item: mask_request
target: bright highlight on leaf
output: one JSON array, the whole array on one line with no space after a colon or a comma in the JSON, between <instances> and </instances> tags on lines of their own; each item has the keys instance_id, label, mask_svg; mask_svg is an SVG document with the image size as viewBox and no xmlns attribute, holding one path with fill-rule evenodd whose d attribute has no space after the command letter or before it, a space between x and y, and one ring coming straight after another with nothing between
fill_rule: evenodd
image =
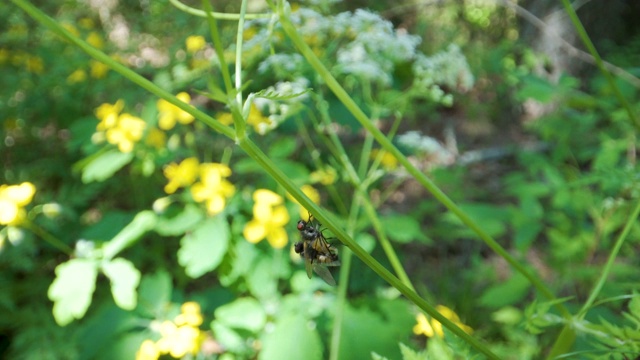
<instances>
[{"instance_id":1,"label":"bright highlight on leaf","mask_svg":"<svg viewBox=\"0 0 640 360\"><path fill-rule=\"evenodd\" d=\"M56 278L49 288L48 295L49 299L54 302L53 310L53 314L56 321L60 326L64 326L76 319L82 318L86 312L91 302L91 298L95 288L98 267L95 261L87 259L73 259L61 264L56 267Z\"/></svg>"},{"instance_id":2,"label":"bright highlight on leaf","mask_svg":"<svg viewBox=\"0 0 640 360\"><path fill-rule=\"evenodd\" d=\"M137 304L137 294L136 289L139 284L141 275L139 271L135 268L131 262L122 258L116 258L111 261L103 263L101 266L104 273L111 281L111 290L116 304L121 308L127 310L133 310Z\"/></svg>"}]
</instances>

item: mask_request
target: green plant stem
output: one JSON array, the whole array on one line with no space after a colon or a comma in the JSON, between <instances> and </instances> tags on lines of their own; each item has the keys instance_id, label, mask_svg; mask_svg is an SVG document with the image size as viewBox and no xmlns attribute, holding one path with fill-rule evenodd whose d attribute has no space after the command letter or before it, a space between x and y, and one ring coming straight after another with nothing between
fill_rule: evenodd
<instances>
[{"instance_id":1,"label":"green plant stem","mask_svg":"<svg viewBox=\"0 0 640 360\"><path fill-rule=\"evenodd\" d=\"M27 219L22 225L22 227L29 230L48 243L59 250L70 256L73 254L73 249L56 237L33 222Z\"/></svg>"},{"instance_id":2,"label":"green plant stem","mask_svg":"<svg viewBox=\"0 0 640 360\"><path fill-rule=\"evenodd\" d=\"M219 33L216 18L212 16L213 12L209 1L203 0L202 2L206 12L205 11L209 25L212 39L217 56L220 63L220 70L222 74L224 84L226 89L227 99L227 105L229 106L233 119L235 131L235 138L237 140L246 136L246 122L243 118L241 112L242 104L241 97L235 96L238 92L233 86L231 80L231 76L225 60L223 47Z\"/></svg>"},{"instance_id":3,"label":"green plant stem","mask_svg":"<svg viewBox=\"0 0 640 360\"><path fill-rule=\"evenodd\" d=\"M170 93L160 88L151 82L115 60L106 54L94 48L90 45L82 40L76 37L30 3L24 0L10 0L15 4L26 12L30 16L55 33L77 46L82 50L95 59L102 62L134 83L153 94L165 100L179 108L193 115L218 132L232 139L234 138L234 133L232 129L223 125L208 115L192 106L181 101Z\"/></svg>"},{"instance_id":4,"label":"green plant stem","mask_svg":"<svg viewBox=\"0 0 640 360\"><path fill-rule=\"evenodd\" d=\"M603 61L583 26L575 11L568 0L562 0L565 10L572 22L581 40L594 59L598 68L605 78L611 87L619 101L626 111L632 124L636 127L636 130L640 130L640 120L625 97L619 89L610 73L605 66Z\"/></svg>"},{"instance_id":5,"label":"green plant stem","mask_svg":"<svg viewBox=\"0 0 640 360\"><path fill-rule=\"evenodd\" d=\"M577 321L582 320L588 311L593 305L612 270L616 258L632 227L636 223L637 219L640 214L640 202L639 200L633 212L629 217L622 232L619 235L603 269L600 277L592 289L588 298L576 316ZM557 338L547 358L552 359L565 353L571 349L575 340L576 335L571 323L565 325L563 329Z\"/></svg>"},{"instance_id":6,"label":"green plant stem","mask_svg":"<svg viewBox=\"0 0 640 360\"><path fill-rule=\"evenodd\" d=\"M196 16L203 17L207 17L207 12L202 10L193 8L186 5L182 3L177 0L169 0L170 3L180 10L186 13ZM217 19L224 20L229 20L236 21L240 19L242 15L241 14L225 13L213 12L209 12L209 14ZM273 16L270 14L246 14L244 17L247 19L269 18Z\"/></svg>"},{"instance_id":7,"label":"green plant stem","mask_svg":"<svg viewBox=\"0 0 640 360\"><path fill-rule=\"evenodd\" d=\"M314 203L251 141L246 137L236 138L233 130L221 124L201 111L180 101L169 93L161 89L129 69L114 61L110 57L73 36L53 20L25 0L12 0L12 2L22 9L34 19L75 44L94 58L103 62L121 75L152 93L166 100L192 115L215 130L237 142L238 146L242 149L303 206L312 212L316 218L324 224L370 268L382 278L420 308L466 342L491 359L499 359L483 343L466 333L441 314L414 291L405 285L372 257L346 233L332 222L324 211Z\"/></svg>"},{"instance_id":8,"label":"green plant stem","mask_svg":"<svg viewBox=\"0 0 640 360\"><path fill-rule=\"evenodd\" d=\"M242 139L238 145L253 159L275 180L304 207L310 211L322 224L332 231L334 235L350 248L353 253L370 268L412 302L455 334L491 359L499 359L483 343L469 335L441 314L432 306L423 299L413 290L404 284L372 257L361 247L343 230L335 225L323 210L309 199L255 144L248 139Z\"/></svg>"},{"instance_id":9,"label":"green plant stem","mask_svg":"<svg viewBox=\"0 0 640 360\"><path fill-rule=\"evenodd\" d=\"M279 8L279 18L284 31L297 48L337 97L365 129L371 133L379 144L396 158L413 177L441 203L484 241L492 250L503 258L515 269L526 277L529 281L540 293L551 301L555 301L556 297L542 282L539 278L530 272L483 230L424 174L414 167L402 153L386 138L382 132L375 127L364 113L315 55L311 49L300 36L289 19L288 3L283 3ZM564 318L568 319L572 316L563 304L555 302L556 307Z\"/></svg>"},{"instance_id":10,"label":"green plant stem","mask_svg":"<svg viewBox=\"0 0 640 360\"><path fill-rule=\"evenodd\" d=\"M342 331L344 320L344 315L347 304L347 294L349 275L351 271L352 257L352 253L347 247L341 254L342 262L340 276L340 281L337 293L337 298L334 315L334 320L332 329L329 358L331 360L338 360L339 356L340 342L342 339ZM360 208L360 200L355 198L351 205L351 208L346 228L349 235L353 235L356 225L356 221Z\"/></svg>"},{"instance_id":11,"label":"green plant stem","mask_svg":"<svg viewBox=\"0 0 640 360\"><path fill-rule=\"evenodd\" d=\"M345 170L348 178L351 183L355 188L358 195L363 204L367 216L378 236L378 241L381 245L393 269L396 274L406 286L414 290L414 288L384 230L380 222L374 207L371 203L367 195L368 184L370 183L369 179L362 179L349 159L345 150L335 132L331 131L328 134L331 141L332 148L336 154L336 158ZM330 119L326 111L321 111L321 119L328 129L331 129ZM366 173L366 165L359 171L364 174ZM361 160L363 163L367 160Z\"/></svg>"},{"instance_id":12,"label":"green plant stem","mask_svg":"<svg viewBox=\"0 0 640 360\"><path fill-rule=\"evenodd\" d=\"M236 98L237 103L240 104L242 103L242 94L241 90L242 86L242 59L243 43L244 23L246 15L247 0L242 0L240 14L238 21L238 26L236 40L235 73L235 85L237 93Z\"/></svg>"}]
</instances>

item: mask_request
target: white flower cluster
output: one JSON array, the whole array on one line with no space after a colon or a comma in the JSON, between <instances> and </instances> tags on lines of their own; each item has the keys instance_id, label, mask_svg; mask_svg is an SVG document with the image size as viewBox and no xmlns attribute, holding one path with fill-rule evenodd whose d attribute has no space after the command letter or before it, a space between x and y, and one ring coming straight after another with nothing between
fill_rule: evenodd
<instances>
[{"instance_id":1,"label":"white flower cluster","mask_svg":"<svg viewBox=\"0 0 640 360\"><path fill-rule=\"evenodd\" d=\"M334 75L352 77L353 83L366 82L379 87L389 87L394 85L394 74L399 66L411 66L413 83L405 90L411 96L425 99L446 105L451 105L453 101L452 95L446 94L443 89L465 91L473 86L474 80L467 62L459 47L451 44L447 50L429 57L418 51L417 47L421 41L420 37L394 28L392 23L369 11L360 9L353 12L346 12L331 16L326 16L308 8L301 8L291 14L291 20L307 43L316 53L320 53ZM309 64L297 53L290 53L282 31L278 24L269 24L270 20L261 19L247 22L247 29L256 29L257 33L244 44L246 52L270 54L259 63L258 69L261 74L271 73L277 78L290 78L310 73Z\"/></svg>"},{"instance_id":2,"label":"white flower cluster","mask_svg":"<svg viewBox=\"0 0 640 360\"><path fill-rule=\"evenodd\" d=\"M466 59L457 45L451 43L446 51L428 57L422 54L417 55L413 67L413 72L416 78L416 82L421 83L425 86L430 86L434 84L445 85L451 88L457 88L463 91L469 90L474 85L474 79Z\"/></svg>"}]
</instances>

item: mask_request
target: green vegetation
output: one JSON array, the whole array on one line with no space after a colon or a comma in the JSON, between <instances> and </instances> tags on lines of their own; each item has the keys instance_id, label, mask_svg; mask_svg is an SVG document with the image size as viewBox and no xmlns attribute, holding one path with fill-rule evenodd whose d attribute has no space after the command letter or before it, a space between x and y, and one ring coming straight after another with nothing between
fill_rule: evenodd
<instances>
[{"instance_id":1,"label":"green vegetation","mask_svg":"<svg viewBox=\"0 0 640 360\"><path fill-rule=\"evenodd\" d=\"M639 242L640 189L636 156L639 108L637 62L639 32L622 46L609 46L606 56L620 65L612 76L567 1L564 8L597 65L579 76L562 73L557 79L540 74L550 60L519 39L516 7L454 2L434 7L404 3L370 10L335 1L287 1L190 3L171 1L55 4L13 0L0 6L5 31L0 33L1 109L0 236L0 356L22 359L528 359L546 358L629 359L640 354ZM326 273L308 275L313 265L329 264L337 287Z\"/></svg>"}]
</instances>

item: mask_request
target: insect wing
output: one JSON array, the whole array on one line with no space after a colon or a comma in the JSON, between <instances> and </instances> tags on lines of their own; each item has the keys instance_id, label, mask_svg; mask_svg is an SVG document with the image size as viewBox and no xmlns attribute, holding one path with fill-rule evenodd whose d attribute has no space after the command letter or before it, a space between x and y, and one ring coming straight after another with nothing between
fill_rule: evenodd
<instances>
[{"instance_id":1,"label":"insect wing","mask_svg":"<svg viewBox=\"0 0 640 360\"><path fill-rule=\"evenodd\" d=\"M308 242L304 240L303 245L303 253L300 255L303 255L305 260L305 269L307 273L309 279L311 279L312 275L312 271L313 265L312 261L311 252L312 252L310 248L308 248Z\"/></svg>"},{"instance_id":2,"label":"insect wing","mask_svg":"<svg viewBox=\"0 0 640 360\"><path fill-rule=\"evenodd\" d=\"M336 282L335 280L326 266L318 263L314 263L313 265L313 269L319 277L323 279L326 283L332 286L336 286Z\"/></svg>"}]
</instances>

